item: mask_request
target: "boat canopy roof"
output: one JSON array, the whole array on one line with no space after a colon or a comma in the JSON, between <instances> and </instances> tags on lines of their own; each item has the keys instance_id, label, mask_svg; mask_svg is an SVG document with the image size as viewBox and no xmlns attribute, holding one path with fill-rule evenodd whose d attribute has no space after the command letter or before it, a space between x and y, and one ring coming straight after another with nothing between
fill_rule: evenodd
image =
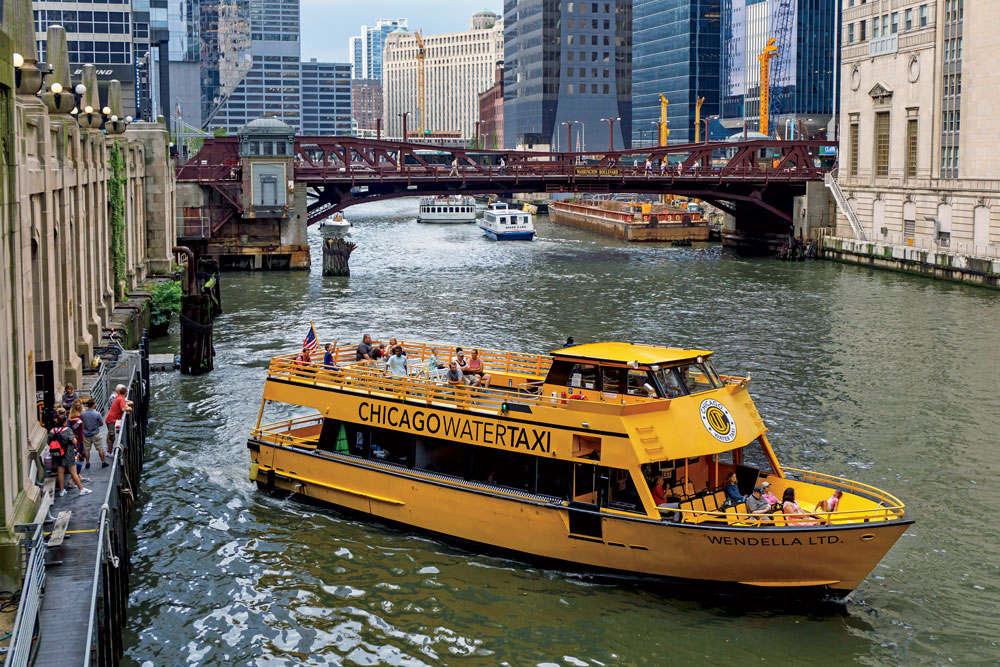
<instances>
[{"instance_id":1,"label":"boat canopy roof","mask_svg":"<svg viewBox=\"0 0 1000 667\"><path fill-rule=\"evenodd\" d=\"M660 364L668 364L695 359L699 356L707 357L713 353L707 350L687 349L617 342L604 342L600 343L583 344L557 350L551 353L554 358L606 361L627 364L634 362L644 366Z\"/></svg>"}]
</instances>

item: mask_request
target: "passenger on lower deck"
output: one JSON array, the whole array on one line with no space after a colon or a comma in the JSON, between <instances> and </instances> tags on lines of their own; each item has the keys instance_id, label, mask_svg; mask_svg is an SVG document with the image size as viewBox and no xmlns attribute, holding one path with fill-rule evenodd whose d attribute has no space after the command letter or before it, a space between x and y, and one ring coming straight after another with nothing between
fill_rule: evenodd
<instances>
[{"instance_id":1,"label":"passenger on lower deck","mask_svg":"<svg viewBox=\"0 0 1000 667\"><path fill-rule=\"evenodd\" d=\"M835 490L829 498L821 501L816 505L815 511L820 512L836 512L843 492L839 490Z\"/></svg>"},{"instance_id":2,"label":"passenger on lower deck","mask_svg":"<svg viewBox=\"0 0 1000 667\"><path fill-rule=\"evenodd\" d=\"M754 488L752 493L746 499L747 510L753 514L764 514L769 512L771 508L771 504L763 496L761 485Z\"/></svg>"},{"instance_id":3,"label":"passenger on lower deck","mask_svg":"<svg viewBox=\"0 0 1000 667\"><path fill-rule=\"evenodd\" d=\"M657 506L667 503L664 477L660 476L655 481L654 487L652 489L652 493L654 501Z\"/></svg>"},{"instance_id":4,"label":"passenger on lower deck","mask_svg":"<svg viewBox=\"0 0 1000 667\"><path fill-rule=\"evenodd\" d=\"M765 481L760 484L762 491L762 497L773 507L776 505L781 505L779 500L770 489L770 482Z\"/></svg>"},{"instance_id":5,"label":"passenger on lower deck","mask_svg":"<svg viewBox=\"0 0 1000 667\"><path fill-rule=\"evenodd\" d=\"M732 507L744 501L744 497L739 490L737 473L731 472L728 476L725 488L725 500L721 509L725 509L728 507Z\"/></svg>"},{"instance_id":6,"label":"passenger on lower deck","mask_svg":"<svg viewBox=\"0 0 1000 667\"><path fill-rule=\"evenodd\" d=\"M799 517L794 519L788 518L786 520L789 525L818 525L819 523L816 516L806 513L796 501L794 488L788 487L784 492L782 502L782 512L791 517Z\"/></svg>"}]
</instances>

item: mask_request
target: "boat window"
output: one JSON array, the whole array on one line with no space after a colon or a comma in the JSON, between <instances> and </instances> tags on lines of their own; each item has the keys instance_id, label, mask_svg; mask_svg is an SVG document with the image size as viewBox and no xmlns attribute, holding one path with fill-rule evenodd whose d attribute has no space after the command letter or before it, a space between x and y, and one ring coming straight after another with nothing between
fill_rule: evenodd
<instances>
[{"instance_id":1,"label":"boat window","mask_svg":"<svg viewBox=\"0 0 1000 667\"><path fill-rule=\"evenodd\" d=\"M602 391L607 394L616 394L621 393L621 381L624 369L611 367L602 367Z\"/></svg>"},{"instance_id":2,"label":"boat window","mask_svg":"<svg viewBox=\"0 0 1000 667\"><path fill-rule=\"evenodd\" d=\"M627 392L629 395L642 396L657 396L656 391L652 382L648 371L640 370L629 370L627 377Z\"/></svg>"},{"instance_id":3,"label":"boat window","mask_svg":"<svg viewBox=\"0 0 1000 667\"><path fill-rule=\"evenodd\" d=\"M482 483L533 492L536 476L535 464L536 458L529 455L484 447L473 447L471 454L471 459L469 479Z\"/></svg>"},{"instance_id":4,"label":"boat window","mask_svg":"<svg viewBox=\"0 0 1000 667\"><path fill-rule=\"evenodd\" d=\"M595 484L595 466L591 464L576 463L574 473L574 495L573 499L577 502L593 504L597 504L597 496Z\"/></svg>"},{"instance_id":5,"label":"boat window","mask_svg":"<svg viewBox=\"0 0 1000 667\"><path fill-rule=\"evenodd\" d=\"M568 500L570 499L570 491L573 473L572 464L566 461L555 459L536 458L537 463L536 482L536 494Z\"/></svg>"},{"instance_id":6,"label":"boat window","mask_svg":"<svg viewBox=\"0 0 1000 667\"><path fill-rule=\"evenodd\" d=\"M719 388L723 386L717 375L707 362L699 363L695 362L671 368L658 370L658 378L661 384L672 398L671 392L681 395L687 393L696 393Z\"/></svg>"},{"instance_id":7,"label":"boat window","mask_svg":"<svg viewBox=\"0 0 1000 667\"><path fill-rule=\"evenodd\" d=\"M606 491L601 490L598 494L601 501L601 505L613 509L624 511L641 511L642 507L630 472L624 469L600 467L598 471L598 479L600 484L607 483L608 487Z\"/></svg>"},{"instance_id":8,"label":"boat window","mask_svg":"<svg viewBox=\"0 0 1000 667\"><path fill-rule=\"evenodd\" d=\"M457 476L463 476L465 472L465 445L445 440L417 438L414 457L414 467L418 469Z\"/></svg>"},{"instance_id":9,"label":"boat window","mask_svg":"<svg viewBox=\"0 0 1000 667\"><path fill-rule=\"evenodd\" d=\"M573 387L591 390L596 389L597 375L598 366L591 364L575 364L570 374L569 380L569 384Z\"/></svg>"}]
</instances>

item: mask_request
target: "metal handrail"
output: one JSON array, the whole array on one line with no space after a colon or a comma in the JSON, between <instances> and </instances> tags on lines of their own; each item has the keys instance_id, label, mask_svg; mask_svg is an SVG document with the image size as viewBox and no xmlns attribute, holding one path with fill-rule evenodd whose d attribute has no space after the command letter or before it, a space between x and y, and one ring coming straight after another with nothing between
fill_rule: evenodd
<instances>
[{"instance_id":1,"label":"metal handrail","mask_svg":"<svg viewBox=\"0 0 1000 667\"><path fill-rule=\"evenodd\" d=\"M113 483L109 483L98 517L99 528L97 550L94 565L94 571L86 640L87 649L84 658L83 667L90 667L92 652L89 648L93 646L97 621L97 609L101 576L101 567L105 557L105 545L109 544L108 528L109 524L108 518L112 499L112 493L117 489ZM121 454L124 450L123 441L128 423L129 412L124 412L119 420L115 422L116 434L112 450L112 461L108 480L115 480L121 466ZM135 371L133 371L133 379L130 383L126 398L132 395L132 389L134 382ZM111 557L117 566L117 559L112 553Z\"/></svg>"},{"instance_id":2,"label":"metal handrail","mask_svg":"<svg viewBox=\"0 0 1000 667\"><path fill-rule=\"evenodd\" d=\"M41 596L46 576L45 563L46 544L44 540L43 524L35 524L33 536L29 539L29 553L15 620L11 633L12 638L4 662L4 667L25 667L29 665L34 643L34 631L41 603Z\"/></svg>"},{"instance_id":3,"label":"metal handrail","mask_svg":"<svg viewBox=\"0 0 1000 667\"><path fill-rule=\"evenodd\" d=\"M784 471L800 474L803 482L829 484L847 492L856 494L860 491L884 504L886 509L905 509L904 503L891 494L871 485L828 474L792 468L784 467Z\"/></svg>"}]
</instances>

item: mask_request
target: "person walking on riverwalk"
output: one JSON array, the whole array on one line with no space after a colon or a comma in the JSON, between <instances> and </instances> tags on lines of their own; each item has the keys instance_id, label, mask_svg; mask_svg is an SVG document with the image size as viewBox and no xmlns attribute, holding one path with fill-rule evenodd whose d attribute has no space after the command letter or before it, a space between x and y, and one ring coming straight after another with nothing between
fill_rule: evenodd
<instances>
[{"instance_id":1,"label":"person walking on riverwalk","mask_svg":"<svg viewBox=\"0 0 1000 667\"><path fill-rule=\"evenodd\" d=\"M58 497L66 496L66 490L64 484L64 475L68 468L72 480L79 490L79 495L86 495L93 492L89 489L85 489L76 469L76 440L71 429L66 426L67 414L65 410L60 407L55 410L55 426L48 434L49 447L53 463L57 467Z\"/></svg>"},{"instance_id":2,"label":"person walking on riverwalk","mask_svg":"<svg viewBox=\"0 0 1000 667\"><path fill-rule=\"evenodd\" d=\"M107 439L109 452L114 445L116 434L116 424L126 412L131 412L133 406L133 402L125 398L128 389L122 383L116 386L112 403L105 418L105 422L108 429L108 434Z\"/></svg>"},{"instance_id":3,"label":"person walking on riverwalk","mask_svg":"<svg viewBox=\"0 0 1000 667\"><path fill-rule=\"evenodd\" d=\"M90 464L89 460L91 447L96 448L102 463L102 469L109 465L106 461L104 444L100 432L104 421L101 415L95 408L96 404L93 398L87 398L84 402L85 409L81 415L81 419L83 423L84 441L84 446L86 466L89 470Z\"/></svg>"},{"instance_id":4,"label":"person walking on riverwalk","mask_svg":"<svg viewBox=\"0 0 1000 667\"><path fill-rule=\"evenodd\" d=\"M68 413L67 424L74 434L75 439L76 467L77 472L80 473L83 468L83 464L86 458L84 454L84 425L81 418L83 410L83 405L81 399L77 398L73 403L71 408Z\"/></svg>"},{"instance_id":5,"label":"person walking on riverwalk","mask_svg":"<svg viewBox=\"0 0 1000 667\"><path fill-rule=\"evenodd\" d=\"M74 385L67 383L63 394L61 398L63 409L68 413L72 407L73 402L79 397L75 393Z\"/></svg>"}]
</instances>

